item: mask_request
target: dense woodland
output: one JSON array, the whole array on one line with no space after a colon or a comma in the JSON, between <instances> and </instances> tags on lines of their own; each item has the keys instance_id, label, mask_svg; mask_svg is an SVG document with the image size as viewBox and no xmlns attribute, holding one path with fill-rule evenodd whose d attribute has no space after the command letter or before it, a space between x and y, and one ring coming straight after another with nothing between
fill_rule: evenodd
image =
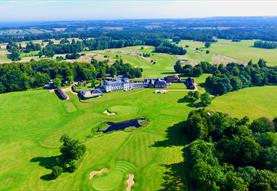
<instances>
[{"instance_id":1,"label":"dense woodland","mask_svg":"<svg viewBox=\"0 0 277 191\"><path fill-rule=\"evenodd\" d=\"M235 190L244 191L248 190L253 191L258 191L265 190L270 191L277 190L277 133L277 117L272 121L263 117L250 122L247 116L241 119L233 118L225 114L218 112L208 112L204 110L195 110L190 113L185 124L185 135L189 135L190 142L189 146L184 148L184 157L188 159L187 170L192 190L215 191L220 190L231 191Z\"/></svg>"},{"instance_id":2,"label":"dense woodland","mask_svg":"<svg viewBox=\"0 0 277 191\"><path fill-rule=\"evenodd\" d=\"M30 88L36 88L41 87L49 83L50 79L54 79L54 81L60 81L59 85L60 84L69 84L75 80L87 80L85 81L93 80L97 78L102 78L109 74L113 76L118 74L120 75L124 75L130 78L141 77L142 69L133 67L129 64L126 64L121 60L116 61L113 65L109 66L106 62L98 62L94 60L90 63L77 63L59 62L51 60L41 60L39 61L33 61L26 63L20 63L6 64L0 65L0 93L16 91L26 90Z\"/></svg>"},{"instance_id":3,"label":"dense woodland","mask_svg":"<svg viewBox=\"0 0 277 191\"><path fill-rule=\"evenodd\" d=\"M95 21L75 22L55 23L40 25L34 25L17 28L24 31L32 28L36 28L43 31L44 30L49 32L35 33L28 32L23 34L18 33L14 34L5 33L10 29L17 30L13 28L6 27L1 29L3 33L0 37L0 42L9 42L9 53L8 58L14 61L20 60L20 52L40 51L38 55L41 56L52 57L56 54L68 54L68 59L72 59L76 58L76 53L87 50L101 50L109 48L119 48L128 46L143 45L149 45L154 46L156 52L183 55L187 51L183 48L178 47L173 43L177 43L181 40L194 40L208 43L216 41L216 38L233 40L235 42L242 40L258 39L263 40L255 42L254 47L265 48L269 49L276 48L277 34L277 24L274 18L264 18L260 17L254 18L222 18L166 20L139 20L105 21L99 22ZM28 41L33 40L43 40L49 44L42 48L41 45L30 43L25 47L16 46L14 42ZM60 44L54 44L50 39L62 39ZM71 42L66 38L77 38L81 40ZM64 31L55 31L54 29L59 27L64 28ZM173 42L167 41L172 38ZM153 25L156 27L151 27Z\"/></svg>"},{"instance_id":4,"label":"dense woodland","mask_svg":"<svg viewBox=\"0 0 277 191\"><path fill-rule=\"evenodd\" d=\"M258 63L253 63L251 60L245 67L245 65L233 63L227 64L226 66L222 64L220 65L213 65L207 62L203 62L193 67L190 65L184 65L183 67L179 61L175 64L174 68L177 73L180 73L186 76L190 76L197 77L204 73L209 73L213 76L208 77L205 83L205 87L211 94L216 95L220 95L243 88L248 87L254 86L275 85L277 84L277 67L268 67L263 59L259 59Z\"/></svg>"}]
</instances>

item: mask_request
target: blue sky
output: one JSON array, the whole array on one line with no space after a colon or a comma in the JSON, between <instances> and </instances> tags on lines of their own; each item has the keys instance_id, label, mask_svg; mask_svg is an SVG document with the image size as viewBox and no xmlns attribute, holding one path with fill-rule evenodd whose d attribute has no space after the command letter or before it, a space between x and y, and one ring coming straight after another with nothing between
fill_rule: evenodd
<instances>
[{"instance_id":1,"label":"blue sky","mask_svg":"<svg viewBox=\"0 0 277 191\"><path fill-rule=\"evenodd\" d=\"M184 18L201 17L224 16L277 16L277 0L0 0L0 21L30 21L53 20L77 20L100 19L124 19L157 18Z\"/></svg>"}]
</instances>

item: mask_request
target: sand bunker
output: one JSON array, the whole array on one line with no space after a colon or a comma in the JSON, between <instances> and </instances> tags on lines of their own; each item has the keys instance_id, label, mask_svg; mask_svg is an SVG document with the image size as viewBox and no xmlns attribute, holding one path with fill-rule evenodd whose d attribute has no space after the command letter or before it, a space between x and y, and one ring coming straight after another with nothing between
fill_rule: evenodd
<instances>
[{"instance_id":1,"label":"sand bunker","mask_svg":"<svg viewBox=\"0 0 277 191\"><path fill-rule=\"evenodd\" d=\"M103 169L96 171L92 171L89 175L89 179L91 179L95 176L99 175L108 171L108 169L107 168L103 168Z\"/></svg>"},{"instance_id":2,"label":"sand bunker","mask_svg":"<svg viewBox=\"0 0 277 191\"><path fill-rule=\"evenodd\" d=\"M103 113L109 116L115 115L117 114L108 110L105 110Z\"/></svg>"},{"instance_id":3,"label":"sand bunker","mask_svg":"<svg viewBox=\"0 0 277 191\"><path fill-rule=\"evenodd\" d=\"M126 191L131 191L132 188L135 182L134 181L134 175L133 174L129 174L128 177L127 182L127 186Z\"/></svg>"}]
</instances>

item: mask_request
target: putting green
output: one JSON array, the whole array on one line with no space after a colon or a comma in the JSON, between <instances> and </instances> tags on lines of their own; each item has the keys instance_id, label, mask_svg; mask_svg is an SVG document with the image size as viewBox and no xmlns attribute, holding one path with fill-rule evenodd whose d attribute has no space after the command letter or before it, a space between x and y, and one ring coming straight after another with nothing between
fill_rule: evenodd
<instances>
[{"instance_id":1,"label":"putting green","mask_svg":"<svg viewBox=\"0 0 277 191\"><path fill-rule=\"evenodd\" d=\"M101 176L96 177L91 181L93 181L92 185L93 189L97 190L98 191L111 191L118 190L123 181L124 175L121 171L114 169L116 170L111 170L111 171Z\"/></svg>"},{"instance_id":2,"label":"putting green","mask_svg":"<svg viewBox=\"0 0 277 191\"><path fill-rule=\"evenodd\" d=\"M89 181L92 181L92 188L98 191L110 191L119 190L120 186L123 185L124 185L125 177L127 177L127 174L132 172L133 173L136 169L136 168L132 163L125 161L117 161L115 167L109 170L108 171L107 173L95 177L91 180Z\"/></svg>"}]
</instances>

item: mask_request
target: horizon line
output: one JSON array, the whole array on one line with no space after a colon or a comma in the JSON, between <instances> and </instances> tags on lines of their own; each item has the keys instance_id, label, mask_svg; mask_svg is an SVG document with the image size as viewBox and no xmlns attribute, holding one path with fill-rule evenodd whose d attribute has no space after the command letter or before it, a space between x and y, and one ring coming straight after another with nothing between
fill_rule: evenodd
<instances>
[{"instance_id":1,"label":"horizon line","mask_svg":"<svg viewBox=\"0 0 277 191\"><path fill-rule=\"evenodd\" d=\"M221 18L272 18L277 17L277 13L276 15L241 15L233 16L235 15L225 16L210 16L204 17L206 16L200 17L165 17L155 18L157 17L151 18L152 17L146 18L87 18L81 19L83 18L75 19L55 19L43 20L45 19L37 20L19 20L1 21L0 19L0 23L35 23L42 22L40 23L55 22L75 22L82 21L80 22L89 21L115 21L134 20L179 20L198 19L202 19Z\"/></svg>"}]
</instances>

